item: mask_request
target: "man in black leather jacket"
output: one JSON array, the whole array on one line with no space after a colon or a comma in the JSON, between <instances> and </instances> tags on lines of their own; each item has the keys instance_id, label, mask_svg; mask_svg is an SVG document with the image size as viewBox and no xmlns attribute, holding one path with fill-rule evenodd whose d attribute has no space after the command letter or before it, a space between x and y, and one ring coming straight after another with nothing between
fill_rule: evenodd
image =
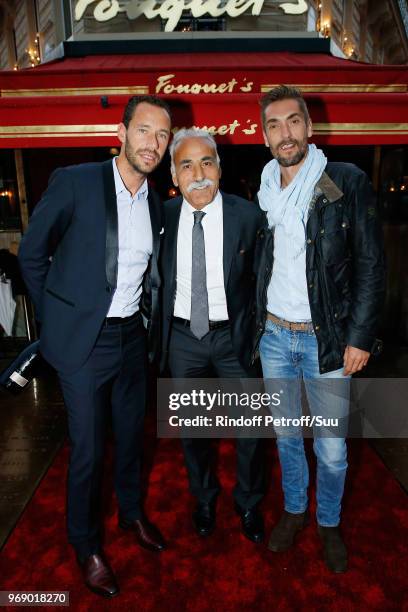
<instances>
[{"instance_id":1,"label":"man in black leather jacket","mask_svg":"<svg viewBox=\"0 0 408 612\"><path fill-rule=\"evenodd\" d=\"M285 506L284 513L272 532L268 547L273 551L283 551L291 546L295 536L308 522L307 506L308 468L305 456L301 428L290 420L301 416L300 383L303 378L312 417L338 417L347 423L349 404L349 382L351 375L363 369L371 355L378 350L376 333L384 292L384 263L381 228L376 208L375 195L366 175L353 164L328 163L322 151L307 142L313 128L301 91L292 87L280 86L271 90L261 100L264 139L274 158L264 168L258 200L267 217L265 228L260 234L257 268L257 338L266 385L273 391L276 385L287 392L275 416L286 417L290 426L274 423L281 466ZM347 569L347 552L339 530L341 503L347 466L345 433L314 428L314 452L317 458L317 521L326 563L330 570L339 573ZM337 386L334 393L332 385L335 378Z\"/></svg>"}]
</instances>

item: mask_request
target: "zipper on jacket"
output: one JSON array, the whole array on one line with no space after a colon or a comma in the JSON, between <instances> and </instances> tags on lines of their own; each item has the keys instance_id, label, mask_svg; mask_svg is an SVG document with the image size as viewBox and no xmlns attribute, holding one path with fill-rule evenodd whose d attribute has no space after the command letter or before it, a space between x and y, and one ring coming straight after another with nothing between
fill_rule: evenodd
<instances>
[{"instance_id":1,"label":"zipper on jacket","mask_svg":"<svg viewBox=\"0 0 408 612\"><path fill-rule=\"evenodd\" d=\"M267 315L267 290L269 286L271 278L273 265L273 260L270 265L270 269L267 273L267 277L266 281L263 286L262 293L262 297L261 301L263 308L262 307L263 313L262 328L256 330L257 337L250 362L250 365L253 365L255 361L255 356L257 352L262 336L264 332Z\"/></svg>"}]
</instances>

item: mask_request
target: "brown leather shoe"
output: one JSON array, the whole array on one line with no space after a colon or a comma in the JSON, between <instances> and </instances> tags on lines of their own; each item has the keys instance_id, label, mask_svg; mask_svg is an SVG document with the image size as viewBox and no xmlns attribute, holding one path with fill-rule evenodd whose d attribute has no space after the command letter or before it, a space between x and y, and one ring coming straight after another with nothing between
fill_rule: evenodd
<instances>
[{"instance_id":1,"label":"brown leather shoe","mask_svg":"<svg viewBox=\"0 0 408 612\"><path fill-rule=\"evenodd\" d=\"M325 563L329 570L335 573L343 573L347 571L348 564L346 547L342 538L339 527L325 527L318 525L318 532L323 544Z\"/></svg>"},{"instance_id":2,"label":"brown leather shoe","mask_svg":"<svg viewBox=\"0 0 408 612\"><path fill-rule=\"evenodd\" d=\"M156 527L148 521L146 517L129 521L119 518L119 527L124 530L129 530L135 533L139 545L150 551L159 552L165 550L166 544L163 537L157 527Z\"/></svg>"},{"instance_id":3,"label":"brown leather shoe","mask_svg":"<svg viewBox=\"0 0 408 612\"><path fill-rule=\"evenodd\" d=\"M296 514L287 512L285 509L278 523L272 531L268 545L268 549L274 552L282 552L287 550L292 546L296 534L304 528L308 523L308 514L307 512Z\"/></svg>"},{"instance_id":4,"label":"brown leather shoe","mask_svg":"<svg viewBox=\"0 0 408 612\"><path fill-rule=\"evenodd\" d=\"M98 554L92 554L83 561L80 564L86 586L93 592L106 598L112 598L119 594L119 588L117 584L116 579L112 570L104 558Z\"/></svg>"}]
</instances>

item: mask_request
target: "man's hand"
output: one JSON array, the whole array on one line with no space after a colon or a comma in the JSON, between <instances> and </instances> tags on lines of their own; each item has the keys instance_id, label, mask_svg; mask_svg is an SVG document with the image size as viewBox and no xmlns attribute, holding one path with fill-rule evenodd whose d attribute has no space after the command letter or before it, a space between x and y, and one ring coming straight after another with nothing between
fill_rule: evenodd
<instances>
[{"instance_id":1,"label":"man's hand","mask_svg":"<svg viewBox=\"0 0 408 612\"><path fill-rule=\"evenodd\" d=\"M357 372L362 370L367 364L370 354L369 352L347 345L344 354L344 369L343 374L344 376L351 375Z\"/></svg>"}]
</instances>

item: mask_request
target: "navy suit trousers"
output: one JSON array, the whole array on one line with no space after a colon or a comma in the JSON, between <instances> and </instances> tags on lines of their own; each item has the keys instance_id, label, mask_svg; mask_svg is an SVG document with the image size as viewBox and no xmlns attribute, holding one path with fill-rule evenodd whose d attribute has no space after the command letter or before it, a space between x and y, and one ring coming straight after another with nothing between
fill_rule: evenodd
<instances>
[{"instance_id":1,"label":"navy suit trousers","mask_svg":"<svg viewBox=\"0 0 408 612\"><path fill-rule=\"evenodd\" d=\"M115 441L115 465L114 480L120 515L123 519L133 520L141 517L140 469L146 392L146 336L140 315L128 322L103 327L89 358L79 370L71 374L58 372L68 415L68 424L71 448L68 476L67 519L68 538L81 558L100 551L101 541L101 499L102 472L107 425L111 419Z\"/></svg>"}]
</instances>

